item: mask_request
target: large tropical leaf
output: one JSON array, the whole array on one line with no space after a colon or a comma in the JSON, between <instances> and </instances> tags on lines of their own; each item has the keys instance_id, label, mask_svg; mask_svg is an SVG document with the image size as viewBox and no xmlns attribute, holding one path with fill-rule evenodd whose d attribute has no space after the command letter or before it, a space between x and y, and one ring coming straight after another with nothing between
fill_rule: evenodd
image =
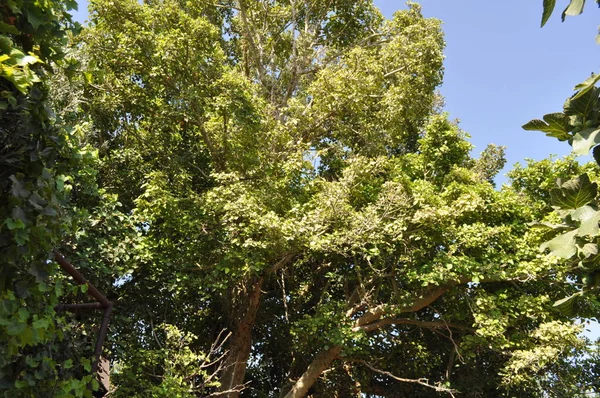
<instances>
[{"instance_id":1,"label":"large tropical leaf","mask_svg":"<svg viewBox=\"0 0 600 398\"><path fill-rule=\"evenodd\" d=\"M580 132L575 134L573 138L573 152L577 155L587 155L591 149L600 143L600 129L589 128L583 130Z\"/></svg>"},{"instance_id":2,"label":"large tropical leaf","mask_svg":"<svg viewBox=\"0 0 600 398\"><path fill-rule=\"evenodd\" d=\"M572 257L577 253L577 249L575 237L576 237L578 231L576 228L575 230L559 235L547 242L545 242L540 246L540 250L543 251L546 249L549 249L553 255L564 259L568 259Z\"/></svg>"},{"instance_id":3,"label":"large tropical leaf","mask_svg":"<svg viewBox=\"0 0 600 398\"><path fill-rule=\"evenodd\" d=\"M571 138L569 134L570 129L571 129L568 116L562 113L554 113L550 114L544 115L543 120L535 119L522 126L523 130L534 131L542 131L547 135L558 139L561 141L565 141Z\"/></svg>"},{"instance_id":4,"label":"large tropical leaf","mask_svg":"<svg viewBox=\"0 0 600 398\"><path fill-rule=\"evenodd\" d=\"M552 189L550 193L552 205L556 206L562 209L570 209L575 210L587 204L595 198L597 193L597 184L590 182L588 174L584 174L559 185L559 187Z\"/></svg>"},{"instance_id":5,"label":"large tropical leaf","mask_svg":"<svg viewBox=\"0 0 600 398\"><path fill-rule=\"evenodd\" d=\"M596 109L599 99L600 89L592 85L579 91L565 102L564 107L564 114L568 116L582 116L587 119L590 114ZM576 86L580 88L580 85Z\"/></svg>"}]
</instances>

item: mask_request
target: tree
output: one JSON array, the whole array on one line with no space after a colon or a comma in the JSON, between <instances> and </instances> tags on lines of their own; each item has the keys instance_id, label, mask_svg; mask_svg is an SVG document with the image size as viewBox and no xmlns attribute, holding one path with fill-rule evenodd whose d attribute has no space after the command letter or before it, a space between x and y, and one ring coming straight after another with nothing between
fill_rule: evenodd
<instances>
[{"instance_id":1,"label":"tree","mask_svg":"<svg viewBox=\"0 0 600 398\"><path fill-rule=\"evenodd\" d=\"M565 278L571 265L536 251L546 235L528 225L551 211L534 193L537 181L562 175L561 168L515 170L513 186L496 191L490 181L504 162L501 148L490 147L480 159L472 159L466 133L436 110L440 101L435 89L442 81L443 39L439 20L425 19L414 2L387 22L369 1L221 1L92 1L91 25L75 42L73 52L84 73L71 79L78 94L56 98L69 112L66 117L90 122L83 140L99 149L99 185L109 195L118 195L124 217L135 225L129 247L111 250L123 235L112 233L115 217L90 219L105 246L97 250L84 238L70 254L92 268L89 252L112 253L102 267L110 277L106 287L120 298L113 325L111 355L116 367L117 396L205 395L244 396L429 396L460 391L466 396L543 396L554 391L568 395L589 385L569 359L583 351L584 344L570 318L552 309L550 303L576 290ZM555 381L559 377L576 380L565 386Z\"/></svg>"}]
</instances>

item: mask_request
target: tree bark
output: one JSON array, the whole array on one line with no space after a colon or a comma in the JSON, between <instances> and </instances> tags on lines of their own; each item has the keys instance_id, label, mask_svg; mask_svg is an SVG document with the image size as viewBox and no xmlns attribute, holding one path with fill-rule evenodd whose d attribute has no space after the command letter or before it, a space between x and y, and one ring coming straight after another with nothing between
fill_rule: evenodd
<instances>
[{"instance_id":1,"label":"tree bark","mask_svg":"<svg viewBox=\"0 0 600 398\"><path fill-rule=\"evenodd\" d=\"M264 277L260 277L252 286L252 290L249 295L245 313L238 322L232 336L228 354L224 366L224 370L220 378L221 385L219 389L221 397L238 398L243 387L247 363L251 351L252 341L252 329L260 303L261 288L264 281Z\"/></svg>"},{"instance_id":2,"label":"tree bark","mask_svg":"<svg viewBox=\"0 0 600 398\"><path fill-rule=\"evenodd\" d=\"M318 354L300 378L296 382L292 389L286 394L285 398L300 398L305 396L310 388L317 380L324 370L328 368L333 361L338 357L341 351L341 346L334 346Z\"/></svg>"}]
</instances>

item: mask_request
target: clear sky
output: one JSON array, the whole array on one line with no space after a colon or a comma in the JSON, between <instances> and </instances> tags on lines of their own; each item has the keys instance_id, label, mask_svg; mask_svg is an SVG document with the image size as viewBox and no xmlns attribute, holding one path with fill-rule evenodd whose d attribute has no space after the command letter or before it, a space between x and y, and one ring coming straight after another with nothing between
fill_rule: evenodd
<instances>
[{"instance_id":1,"label":"clear sky","mask_svg":"<svg viewBox=\"0 0 600 398\"><path fill-rule=\"evenodd\" d=\"M520 126L534 118L541 118L544 114L561 110L565 99L571 95L574 86L599 70L600 46L595 44L600 12L594 2L589 1L582 15L568 18L562 24L560 14L569 1L559 0L554 14L544 28L540 27L543 0L508 0L492 2L477 0L421 0L424 16L442 19L447 42L444 84L440 89L446 100L446 109L452 117L460 119L462 128L471 134L476 155L490 143L507 146L507 169L526 158L543 159L551 154L566 155L571 151L569 146L541 133L523 131ZM374 0L387 18L397 9L405 8L405 2L400 0ZM588 161L589 157L580 160Z\"/></svg>"}]
</instances>

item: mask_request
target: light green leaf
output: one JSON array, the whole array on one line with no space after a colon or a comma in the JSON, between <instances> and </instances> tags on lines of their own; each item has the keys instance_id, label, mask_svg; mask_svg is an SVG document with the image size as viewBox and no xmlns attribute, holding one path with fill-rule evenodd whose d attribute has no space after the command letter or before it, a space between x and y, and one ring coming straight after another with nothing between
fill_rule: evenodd
<instances>
[{"instance_id":1,"label":"light green leaf","mask_svg":"<svg viewBox=\"0 0 600 398\"><path fill-rule=\"evenodd\" d=\"M592 243L587 243L580 249L582 254L584 255L584 258L589 259L589 258L597 255L598 253L598 247L596 244Z\"/></svg>"},{"instance_id":2,"label":"light green leaf","mask_svg":"<svg viewBox=\"0 0 600 398\"><path fill-rule=\"evenodd\" d=\"M578 236L596 236L600 234L600 230L598 224L600 221L600 212L595 212L592 216L580 221L582 222L578 230Z\"/></svg>"},{"instance_id":3,"label":"light green leaf","mask_svg":"<svg viewBox=\"0 0 600 398\"><path fill-rule=\"evenodd\" d=\"M562 15L562 19L564 23L564 19L565 21L566 16L575 16L580 15L583 11L584 6L585 4L585 0L571 0L570 4L567 7L564 11Z\"/></svg>"},{"instance_id":4,"label":"light green leaf","mask_svg":"<svg viewBox=\"0 0 600 398\"><path fill-rule=\"evenodd\" d=\"M543 116L543 120L535 119L522 126L523 130L534 131L542 131L548 136L556 138L561 141L565 141L571 138L569 132L571 129L568 117L562 113L551 113Z\"/></svg>"},{"instance_id":5,"label":"light green leaf","mask_svg":"<svg viewBox=\"0 0 600 398\"><path fill-rule=\"evenodd\" d=\"M576 134L573 139L573 153L579 156L586 155L589 153L590 149L599 144L600 144L600 129L588 128Z\"/></svg>"},{"instance_id":6,"label":"light green leaf","mask_svg":"<svg viewBox=\"0 0 600 398\"><path fill-rule=\"evenodd\" d=\"M579 230L575 230L559 235L548 242L544 242L540 247L540 251L544 251L545 249L549 249L553 255L561 258L568 259L572 257L577 253L577 249L576 242L575 238Z\"/></svg>"},{"instance_id":7,"label":"light green leaf","mask_svg":"<svg viewBox=\"0 0 600 398\"><path fill-rule=\"evenodd\" d=\"M587 174L585 174L572 179L562 184L557 188L552 189L550 193L552 205L557 206L562 209L571 209L575 210L589 203L596 197L597 191L597 183L591 183Z\"/></svg>"},{"instance_id":8,"label":"light green leaf","mask_svg":"<svg viewBox=\"0 0 600 398\"><path fill-rule=\"evenodd\" d=\"M580 97L593 88L595 85L600 79L600 74L596 74L592 73L592 75L587 79L583 82L575 86L574 90L578 90L579 92L574 95L572 99L576 99Z\"/></svg>"},{"instance_id":9,"label":"light green leaf","mask_svg":"<svg viewBox=\"0 0 600 398\"><path fill-rule=\"evenodd\" d=\"M530 227L535 228L544 228L556 230L570 228L573 227L567 224L555 224L547 222L533 222L528 224Z\"/></svg>"},{"instance_id":10,"label":"light green leaf","mask_svg":"<svg viewBox=\"0 0 600 398\"><path fill-rule=\"evenodd\" d=\"M596 214L596 210L590 206L589 205L585 205L581 207L572 212L571 217L573 220L581 222L587 220L591 218Z\"/></svg>"}]
</instances>

